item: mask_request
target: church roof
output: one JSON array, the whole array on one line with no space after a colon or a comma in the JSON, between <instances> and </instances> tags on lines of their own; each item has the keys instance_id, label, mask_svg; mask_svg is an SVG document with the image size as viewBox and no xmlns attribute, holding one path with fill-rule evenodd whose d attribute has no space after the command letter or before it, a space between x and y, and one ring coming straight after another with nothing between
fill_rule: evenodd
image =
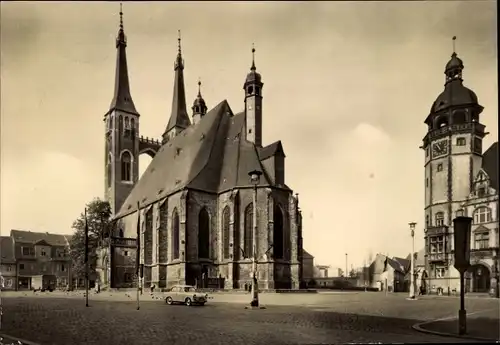
<instances>
[{"instance_id":1,"label":"church roof","mask_svg":"<svg viewBox=\"0 0 500 345\"><path fill-rule=\"evenodd\" d=\"M161 147L115 217L119 218L136 211L138 201L141 208L160 200L171 194L186 188L194 189L212 193L218 193L232 188L250 186L248 172L257 168L264 172L260 181L260 186L266 186L271 184L260 161L257 149L253 143L246 140L244 127L245 123L245 114L241 113L234 115L225 99L211 110L196 124L190 126Z\"/></svg>"},{"instance_id":2,"label":"church roof","mask_svg":"<svg viewBox=\"0 0 500 345\"><path fill-rule=\"evenodd\" d=\"M267 146L262 148L259 150L259 154L260 160L264 160L279 153L285 156L281 141L277 141Z\"/></svg>"},{"instance_id":3,"label":"church roof","mask_svg":"<svg viewBox=\"0 0 500 345\"><path fill-rule=\"evenodd\" d=\"M475 93L471 90L464 86L460 79L456 79L446 84L444 91L439 95L433 104L431 109L431 113L438 112L452 106L473 105L478 105L478 99Z\"/></svg>"},{"instance_id":4,"label":"church roof","mask_svg":"<svg viewBox=\"0 0 500 345\"><path fill-rule=\"evenodd\" d=\"M38 242L43 241L52 246L68 246L69 242L70 236L57 234L53 234L46 232L35 232L23 230L11 230L11 236L14 241L20 243L25 243L34 244Z\"/></svg>"},{"instance_id":5,"label":"church roof","mask_svg":"<svg viewBox=\"0 0 500 345\"><path fill-rule=\"evenodd\" d=\"M499 190L498 179L499 179L498 175L499 171L498 172L499 157L498 142L494 142L483 154L482 167L488 175L490 179L490 186L498 191Z\"/></svg>"}]
</instances>

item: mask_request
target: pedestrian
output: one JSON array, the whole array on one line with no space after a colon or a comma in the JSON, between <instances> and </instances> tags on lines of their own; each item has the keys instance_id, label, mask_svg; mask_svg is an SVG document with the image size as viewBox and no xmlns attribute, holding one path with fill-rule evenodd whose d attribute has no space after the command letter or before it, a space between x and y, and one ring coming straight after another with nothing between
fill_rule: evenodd
<instances>
[{"instance_id":1,"label":"pedestrian","mask_svg":"<svg viewBox=\"0 0 500 345\"><path fill-rule=\"evenodd\" d=\"M153 293L155 288L155 284L152 284L150 288L151 293Z\"/></svg>"}]
</instances>

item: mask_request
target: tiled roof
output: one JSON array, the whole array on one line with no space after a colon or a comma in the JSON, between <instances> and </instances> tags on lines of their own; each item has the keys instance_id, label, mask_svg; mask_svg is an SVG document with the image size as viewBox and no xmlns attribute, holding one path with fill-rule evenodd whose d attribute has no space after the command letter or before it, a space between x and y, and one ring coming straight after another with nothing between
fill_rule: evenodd
<instances>
[{"instance_id":1,"label":"tiled roof","mask_svg":"<svg viewBox=\"0 0 500 345\"><path fill-rule=\"evenodd\" d=\"M498 175L499 171L498 170L499 159L498 142L494 142L484 153L483 156L482 167L488 175L490 179L490 186L499 192Z\"/></svg>"},{"instance_id":2,"label":"tiled roof","mask_svg":"<svg viewBox=\"0 0 500 345\"><path fill-rule=\"evenodd\" d=\"M409 269L410 265L411 262L410 262L409 258L406 259L398 257L394 257L393 260L397 262L402 268L403 266L403 272Z\"/></svg>"},{"instance_id":3,"label":"tiled roof","mask_svg":"<svg viewBox=\"0 0 500 345\"><path fill-rule=\"evenodd\" d=\"M302 249L302 256L303 258L314 259L314 256L313 256L304 249Z\"/></svg>"},{"instance_id":4,"label":"tiled roof","mask_svg":"<svg viewBox=\"0 0 500 345\"><path fill-rule=\"evenodd\" d=\"M9 236L1 236L0 239L0 261L4 263L11 263L15 262L14 248L14 244L11 237Z\"/></svg>"},{"instance_id":5,"label":"tiled roof","mask_svg":"<svg viewBox=\"0 0 500 345\"><path fill-rule=\"evenodd\" d=\"M46 233L40 232L36 232L21 230L11 230L11 236L14 241L20 243L29 243L34 244L42 240L53 246L67 246L69 243L67 239L68 235L53 234L45 232Z\"/></svg>"},{"instance_id":6,"label":"tiled roof","mask_svg":"<svg viewBox=\"0 0 500 345\"><path fill-rule=\"evenodd\" d=\"M260 160L264 160L278 153L283 154L281 155L285 156L281 141L278 141L260 149L259 152L259 156Z\"/></svg>"},{"instance_id":7,"label":"tiled roof","mask_svg":"<svg viewBox=\"0 0 500 345\"><path fill-rule=\"evenodd\" d=\"M116 214L115 218L120 218L135 211L139 201L141 207L146 206L184 188L190 188L215 193L238 187L250 186L248 172L254 169L258 169L264 172L259 185L266 186L272 184L260 161L258 153L254 144L246 140L244 127L245 123L245 113L240 113L234 116L226 100L224 100L211 110L195 125L190 126L167 143L161 147L138 182L125 201L120 211Z\"/></svg>"},{"instance_id":8,"label":"tiled roof","mask_svg":"<svg viewBox=\"0 0 500 345\"><path fill-rule=\"evenodd\" d=\"M395 260L388 257L386 257L388 262L388 265L392 267L395 271L402 273L405 273L405 267L399 262Z\"/></svg>"}]
</instances>

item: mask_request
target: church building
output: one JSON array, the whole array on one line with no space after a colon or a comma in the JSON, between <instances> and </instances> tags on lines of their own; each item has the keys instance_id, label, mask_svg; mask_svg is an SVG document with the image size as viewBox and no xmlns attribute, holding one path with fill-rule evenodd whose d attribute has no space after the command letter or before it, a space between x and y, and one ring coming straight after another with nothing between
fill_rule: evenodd
<instances>
[{"instance_id":1,"label":"church building","mask_svg":"<svg viewBox=\"0 0 500 345\"><path fill-rule=\"evenodd\" d=\"M459 273L454 267L453 219L460 214L473 218L471 237L471 266L466 275L466 292L488 292L495 294L498 287L499 257L499 220L498 141L483 151L483 140L487 134L485 125L479 120L483 110L475 93L463 85L463 62L454 51L445 68L445 82L444 91L437 97L425 121L428 131L424 138L422 147L425 153L425 264L428 277L427 288L436 293L440 287L444 293L448 291L460 291Z\"/></svg>"},{"instance_id":2,"label":"church building","mask_svg":"<svg viewBox=\"0 0 500 345\"><path fill-rule=\"evenodd\" d=\"M112 208L114 224L109 247L102 248L97 269L103 284L112 287L135 287L135 241L138 225L140 233L140 263L144 265L144 287L155 286L162 289L177 284L187 284L207 287L215 281L227 289L239 289L251 281L253 255L257 260L257 278L261 289L299 288L301 277L302 231L298 197L286 183L284 147L280 141L265 145L262 138L263 118L263 81L253 57L250 70L243 81L244 110L235 114L226 100L220 100L210 111L202 96L200 84L189 112L186 102L186 92L184 84L184 62L179 34L177 55L174 64L174 84L171 114L161 140L153 140L140 136L140 115L130 92L126 53L127 42L120 11L120 26L116 41L117 57L114 95L109 109L104 116L105 130L105 195ZM149 154L153 159L140 179L138 163L140 154ZM253 171L262 172L260 178L252 181L248 174ZM256 202L254 207L253 198L256 190Z\"/></svg>"}]
</instances>

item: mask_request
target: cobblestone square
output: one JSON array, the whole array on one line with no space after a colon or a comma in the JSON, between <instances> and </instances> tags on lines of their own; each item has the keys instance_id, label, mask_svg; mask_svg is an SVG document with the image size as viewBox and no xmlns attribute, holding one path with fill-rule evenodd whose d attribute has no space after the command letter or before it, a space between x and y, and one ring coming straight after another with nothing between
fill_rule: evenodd
<instances>
[{"instance_id":1,"label":"cobblestone square","mask_svg":"<svg viewBox=\"0 0 500 345\"><path fill-rule=\"evenodd\" d=\"M46 294L42 296L22 295L3 298L3 316L1 333L45 345L54 344L147 344L156 343L181 344L294 344L364 342L407 342L452 343L467 340L421 333L411 329L414 324L457 315L457 299L439 299L423 298L417 301L407 301L404 296L396 294L387 296L377 293L313 294L261 294L261 303L267 307L261 310L244 310L248 295L233 295L213 294L213 299L204 307L167 306L162 300L154 300L146 294L141 297L141 309L137 311L134 297L123 293L110 297L105 295L91 296L88 309L81 295L71 297ZM469 313L477 313L490 309L489 316L494 315L499 301L487 299L467 299L466 306Z\"/></svg>"}]
</instances>

